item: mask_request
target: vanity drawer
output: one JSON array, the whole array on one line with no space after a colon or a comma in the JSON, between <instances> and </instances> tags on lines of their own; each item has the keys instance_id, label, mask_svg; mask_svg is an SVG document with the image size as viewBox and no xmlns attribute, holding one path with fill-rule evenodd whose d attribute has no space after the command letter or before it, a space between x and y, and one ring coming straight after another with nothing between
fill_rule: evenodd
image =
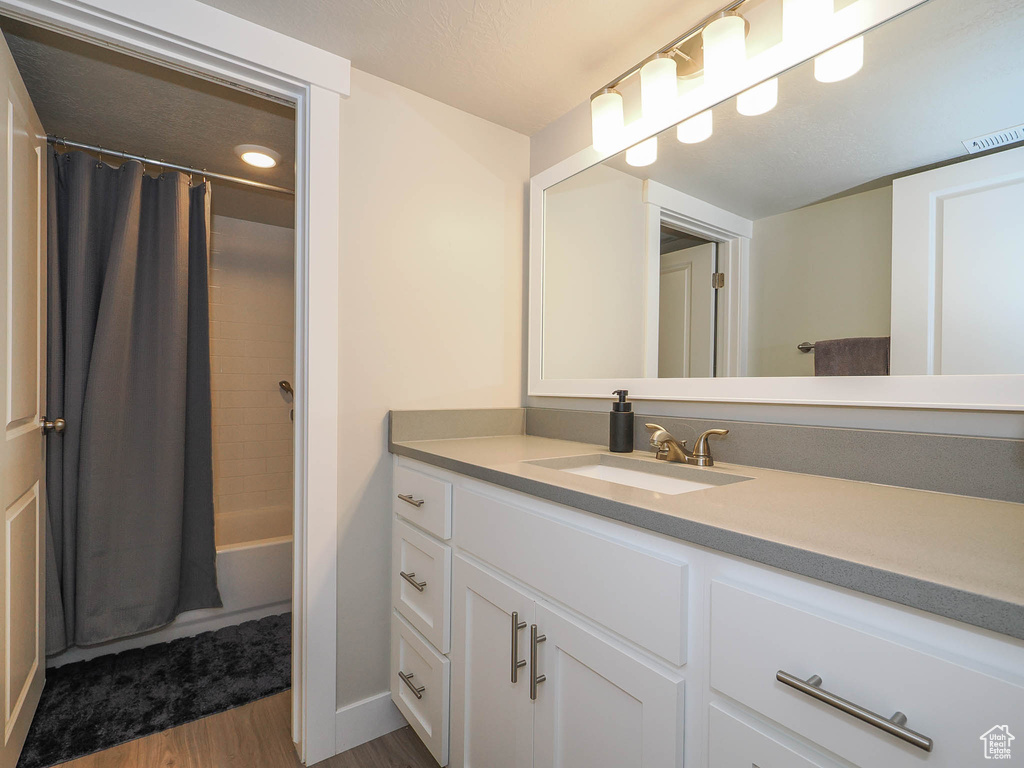
<instances>
[{"instance_id":1,"label":"vanity drawer","mask_svg":"<svg viewBox=\"0 0 1024 768\"><path fill-rule=\"evenodd\" d=\"M457 545L502 571L557 600L586 617L679 666L686 664L688 564L607 539L515 505L459 486L456 490L455 504L459 518Z\"/></svg>"},{"instance_id":2,"label":"vanity drawer","mask_svg":"<svg viewBox=\"0 0 1024 768\"><path fill-rule=\"evenodd\" d=\"M450 660L435 651L398 613L393 613L391 640L391 695L395 704L441 766L448 764L449 735Z\"/></svg>"},{"instance_id":3,"label":"vanity drawer","mask_svg":"<svg viewBox=\"0 0 1024 768\"><path fill-rule=\"evenodd\" d=\"M412 469L397 463L394 470L393 512L437 537L444 540L451 539L452 515L452 487L451 483Z\"/></svg>"},{"instance_id":4,"label":"vanity drawer","mask_svg":"<svg viewBox=\"0 0 1024 768\"><path fill-rule=\"evenodd\" d=\"M957 768L982 762L980 736L1024 709L1024 687L839 622L718 582L711 582L710 686L862 768L916 766ZM802 680L816 675L822 679L819 688L888 719L898 710L907 716L906 727L935 741L930 753L776 679L780 670Z\"/></svg>"},{"instance_id":5,"label":"vanity drawer","mask_svg":"<svg viewBox=\"0 0 1024 768\"><path fill-rule=\"evenodd\" d=\"M442 653L450 651L451 547L438 542L397 517L394 521L392 564L392 599L394 607Z\"/></svg>"},{"instance_id":6,"label":"vanity drawer","mask_svg":"<svg viewBox=\"0 0 1024 768\"><path fill-rule=\"evenodd\" d=\"M709 768L738 768L749 765L759 768L838 768L837 764L804 748L798 752L787 744L789 740L767 727L746 722L712 704L710 708L709 729Z\"/></svg>"}]
</instances>

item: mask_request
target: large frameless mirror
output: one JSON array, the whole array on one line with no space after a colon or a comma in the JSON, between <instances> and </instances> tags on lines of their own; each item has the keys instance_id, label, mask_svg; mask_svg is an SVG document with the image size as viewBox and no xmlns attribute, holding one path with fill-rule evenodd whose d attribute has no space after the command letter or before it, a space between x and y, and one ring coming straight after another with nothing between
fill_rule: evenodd
<instances>
[{"instance_id":1,"label":"large frameless mirror","mask_svg":"<svg viewBox=\"0 0 1024 768\"><path fill-rule=\"evenodd\" d=\"M867 376L934 374L1024 374L1024 242L1015 228L1024 209L1024 14L1019 0L932 0L865 34L861 70L834 83L809 61L784 73L759 98L732 99L657 136L644 152L624 151L544 190L540 376L544 380L624 380L652 378ZM692 72L678 76L680 93L700 83Z\"/></svg>"}]
</instances>

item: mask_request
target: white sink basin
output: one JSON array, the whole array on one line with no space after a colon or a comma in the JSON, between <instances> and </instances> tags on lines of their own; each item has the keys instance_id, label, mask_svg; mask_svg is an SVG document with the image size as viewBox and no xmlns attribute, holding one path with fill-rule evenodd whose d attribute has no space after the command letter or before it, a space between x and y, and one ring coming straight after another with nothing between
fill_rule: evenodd
<instances>
[{"instance_id":1,"label":"white sink basin","mask_svg":"<svg viewBox=\"0 0 1024 768\"><path fill-rule=\"evenodd\" d=\"M616 484L650 491L664 495L677 495L752 479L747 477L709 469L634 457L608 454L595 454L583 456L536 460L527 463L549 468L575 475L593 478Z\"/></svg>"},{"instance_id":2,"label":"white sink basin","mask_svg":"<svg viewBox=\"0 0 1024 768\"><path fill-rule=\"evenodd\" d=\"M673 477L660 475L638 470L602 464L592 464L579 467L563 469L562 471L573 474L596 478L619 484L640 488L668 495L674 495L714 487L712 484Z\"/></svg>"}]
</instances>

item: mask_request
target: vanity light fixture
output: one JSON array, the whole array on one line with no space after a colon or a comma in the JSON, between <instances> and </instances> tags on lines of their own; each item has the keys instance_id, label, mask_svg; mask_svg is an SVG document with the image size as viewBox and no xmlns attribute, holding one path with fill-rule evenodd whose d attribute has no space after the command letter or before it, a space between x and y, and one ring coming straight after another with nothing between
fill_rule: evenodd
<instances>
[{"instance_id":1,"label":"vanity light fixture","mask_svg":"<svg viewBox=\"0 0 1024 768\"><path fill-rule=\"evenodd\" d=\"M827 22L833 12L833 0L783 0L782 10L783 40L785 44L800 44L813 37Z\"/></svg>"},{"instance_id":2,"label":"vanity light fixture","mask_svg":"<svg viewBox=\"0 0 1024 768\"><path fill-rule=\"evenodd\" d=\"M675 58L670 53L659 53L646 62L640 69L641 101L643 116L650 120L657 121L670 112L678 97L678 84Z\"/></svg>"},{"instance_id":3,"label":"vanity light fixture","mask_svg":"<svg viewBox=\"0 0 1024 768\"><path fill-rule=\"evenodd\" d=\"M643 167L653 164L657 159L657 136L654 136L628 149L625 157L627 164L636 167Z\"/></svg>"},{"instance_id":4,"label":"vanity light fixture","mask_svg":"<svg viewBox=\"0 0 1024 768\"><path fill-rule=\"evenodd\" d=\"M707 140L713 133L713 115L712 110L706 110L680 123L677 128L677 138L681 143L694 144Z\"/></svg>"},{"instance_id":5,"label":"vanity light fixture","mask_svg":"<svg viewBox=\"0 0 1024 768\"><path fill-rule=\"evenodd\" d=\"M817 56L814 61L814 76L819 82L830 83L841 81L855 74L862 68L864 59L864 36L859 36Z\"/></svg>"},{"instance_id":6,"label":"vanity light fixture","mask_svg":"<svg viewBox=\"0 0 1024 768\"><path fill-rule=\"evenodd\" d=\"M778 78L772 78L739 94L736 101L737 111L741 114L747 116L755 116L767 113L777 105L778 99Z\"/></svg>"},{"instance_id":7,"label":"vanity light fixture","mask_svg":"<svg viewBox=\"0 0 1024 768\"><path fill-rule=\"evenodd\" d=\"M745 19L735 12L727 12L720 15L704 27L702 31L704 54L704 83L712 88L725 88L735 79L746 60L746 41L747 23Z\"/></svg>"},{"instance_id":8,"label":"vanity light fixture","mask_svg":"<svg viewBox=\"0 0 1024 768\"><path fill-rule=\"evenodd\" d=\"M280 154L271 149L259 145L249 144L235 146L235 153L246 163L255 167L262 168L272 168L276 166L281 158Z\"/></svg>"},{"instance_id":9,"label":"vanity light fixture","mask_svg":"<svg viewBox=\"0 0 1024 768\"><path fill-rule=\"evenodd\" d=\"M615 148L624 128L624 111L622 95L613 88L606 88L592 98L591 105L592 115L593 145L596 150L603 153L611 152Z\"/></svg>"},{"instance_id":10,"label":"vanity light fixture","mask_svg":"<svg viewBox=\"0 0 1024 768\"><path fill-rule=\"evenodd\" d=\"M643 122L658 125L688 103L693 93L710 89L709 93L697 93L697 101L707 104L735 94L734 85L748 81L746 39L751 24L737 11L750 0L732 0L723 9L612 81L591 96L593 147L606 155L622 144L626 131L623 100L619 86L635 75L639 75ZM781 6L783 31L781 44L784 53L801 59L821 47L819 39L836 39L834 0L773 0ZM864 36L858 36L816 56L814 60L815 77L819 82L832 83L849 77L862 69L864 57ZM737 109L740 114L751 116L765 114L778 104L778 78L772 78L737 94ZM684 143L698 143L713 135L713 118L709 109L677 125L677 138ZM657 142L652 138L627 149L627 163L636 166L645 166L657 161ZM638 132L629 130L631 138Z\"/></svg>"}]
</instances>

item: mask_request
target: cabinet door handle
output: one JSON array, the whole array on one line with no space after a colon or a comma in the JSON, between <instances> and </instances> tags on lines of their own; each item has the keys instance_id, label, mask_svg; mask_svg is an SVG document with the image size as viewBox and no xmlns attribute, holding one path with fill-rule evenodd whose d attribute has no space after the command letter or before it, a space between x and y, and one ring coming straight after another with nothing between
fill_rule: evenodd
<instances>
[{"instance_id":1,"label":"cabinet door handle","mask_svg":"<svg viewBox=\"0 0 1024 768\"><path fill-rule=\"evenodd\" d=\"M410 494L398 494L397 497L407 503L416 507L421 507L425 503L425 499L416 499Z\"/></svg>"},{"instance_id":2,"label":"cabinet door handle","mask_svg":"<svg viewBox=\"0 0 1024 768\"><path fill-rule=\"evenodd\" d=\"M417 686L412 681L414 677L414 673L405 673L399 670L398 674L401 679L410 689L416 697L418 699L422 699L425 691L425 686Z\"/></svg>"},{"instance_id":3,"label":"cabinet door handle","mask_svg":"<svg viewBox=\"0 0 1024 768\"><path fill-rule=\"evenodd\" d=\"M537 686L546 680L546 676L542 674L537 674L538 662L538 645L546 640L546 635L538 634L538 626L534 623L531 627L531 639L530 662L531 671L530 698L535 701L537 698Z\"/></svg>"},{"instance_id":4,"label":"cabinet door handle","mask_svg":"<svg viewBox=\"0 0 1024 768\"><path fill-rule=\"evenodd\" d=\"M518 680L518 670L526 666L527 662L525 659L519 660L519 649L518 636L519 632L527 626L526 621L520 622L518 612L513 611L511 615L511 681L514 685Z\"/></svg>"},{"instance_id":5,"label":"cabinet door handle","mask_svg":"<svg viewBox=\"0 0 1024 768\"><path fill-rule=\"evenodd\" d=\"M400 571L400 576L414 587L417 591L423 592L428 583L424 581L420 582L416 581L415 576L416 576L415 572L407 573L403 571Z\"/></svg>"},{"instance_id":6,"label":"cabinet door handle","mask_svg":"<svg viewBox=\"0 0 1024 768\"><path fill-rule=\"evenodd\" d=\"M807 695L915 746L927 752L932 752L933 743L932 739L905 727L907 716L898 710L890 719L851 702L835 694L821 688L822 679L816 675L804 680L779 669L776 676L777 680Z\"/></svg>"}]
</instances>

